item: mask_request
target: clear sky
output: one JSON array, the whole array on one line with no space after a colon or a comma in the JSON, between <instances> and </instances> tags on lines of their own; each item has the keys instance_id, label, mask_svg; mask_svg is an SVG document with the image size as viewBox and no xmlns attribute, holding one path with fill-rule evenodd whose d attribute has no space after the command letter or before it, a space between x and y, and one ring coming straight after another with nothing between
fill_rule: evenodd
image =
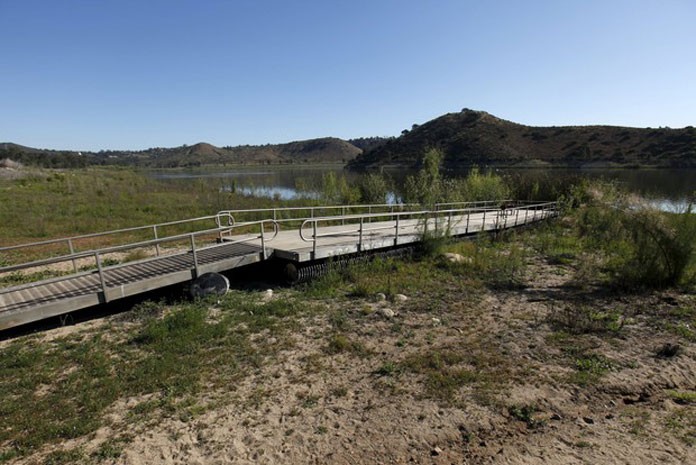
<instances>
[{"instance_id":1,"label":"clear sky","mask_svg":"<svg viewBox=\"0 0 696 465\"><path fill-rule=\"evenodd\" d=\"M696 125L696 0L473 1L463 0L236 0L232 1L122 0L114 1L0 0L0 140L45 148L87 150L168 147L205 141L218 145L277 143L326 136L345 138L398 135L404 128L465 107L485 111L508 120L531 125L607 124L645 127Z\"/></svg>"}]
</instances>

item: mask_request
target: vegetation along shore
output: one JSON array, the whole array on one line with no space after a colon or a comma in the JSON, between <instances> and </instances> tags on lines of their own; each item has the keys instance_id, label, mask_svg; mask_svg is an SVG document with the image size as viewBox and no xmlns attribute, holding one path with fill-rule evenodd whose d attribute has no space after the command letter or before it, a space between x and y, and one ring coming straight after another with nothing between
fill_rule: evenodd
<instances>
[{"instance_id":1,"label":"vegetation along shore","mask_svg":"<svg viewBox=\"0 0 696 465\"><path fill-rule=\"evenodd\" d=\"M407 259L384 259L333 269L318 280L295 287L278 286L259 277L233 282L233 289L223 297L193 302L173 296L130 303L107 316L66 326L4 337L0 344L0 462L7 463L326 463L689 463L696 460L696 293L696 214L658 212L640 198L611 184L581 182L542 190L560 197L565 207L561 218L537 227L459 242L432 236ZM189 180L185 188L123 168L93 167L75 170L18 168L19 176L0 180L1 236L4 245L206 214L234 205L240 208L332 202L376 202L395 190L388 179L375 173L350 183L340 176L326 175L318 184L319 197L281 201L227 192L205 180ZM402 198L423 203L523 196L522 188L497 175L475 170L467 178L449 179L441 174L442 153L430 150L421 163L422 169L402 183ZM540 186L526 186L526 196L539 195Z\"/></svg>"}]
</instances>

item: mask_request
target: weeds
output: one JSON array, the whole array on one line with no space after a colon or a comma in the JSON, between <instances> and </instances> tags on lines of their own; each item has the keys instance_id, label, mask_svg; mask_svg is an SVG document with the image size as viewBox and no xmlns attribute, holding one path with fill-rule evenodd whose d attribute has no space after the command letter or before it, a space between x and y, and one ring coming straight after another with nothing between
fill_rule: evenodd
<instances>
[{"instance_id":1,"label":"weeds","mask_svg":"<svg viewBox=\"0 0 696 465\"><path fill-rule=\"evenodd\" d=\"M596 382L608 372L616 368L615 363L604 356L599 354L593 354L591 353L582 355L575 359L575 366L576 372L571 376L570 381L575 384L585 386Z\"/></svg>"},{"instance_id":2,"label":"weeds","mask_svg":"<svg viewBox=\"0 0 696 465\"><path fill-rule=\"evenodd\" d=\"M666 393L675 403L683 405L691 405L696 404L696 391L675 391L671 390Z\"/></svg>"},{"instance_id":3,"label":"weeds","mask_svg":"<svg viewBox=\"0 0 696 465\"><path fill-rule=\"evenodd\" d=\"M481 281L493 288L513 288L522 285L527 266L527 253L523 247L517 243L514 236L504 236L513 238L508 241L500 240L493 242L488 234L480 234L475 241L463 241L452 245L447 250L462 255L464 259L458 263L450 263L441 259L440 266L459 275L468 276Z\"/></svg>"},{"instance_id":4,"label":"weeds","mask_svg":"<svg viewBox=\"0 0 696 465\"><path fill-rule=\"evenodd\" d=\"M593 309L591 306L580 304L556 307L554 305L549 313L548 320L554 328L573 334L602 333L618 333L624 327L626 317L620 311L601 311Z\"/></svg>"},{"instance_id":5,"label":"weeds","mask_svg":"<svg viewBox=\"0 0 696 465\"><path fill-rule=\"evenodd\" d=\"M0 351L0 417L11 427L0 429L0 444L8 448L2 451L2 458L23 457L46 444L62 442L89 434L102 426L105 419L104 413L117 399L148 396L148 400L137 405L132 412L139 422L160 415L191 415L201 410L201 406L194 408L194 397L202 387L228 386L244 372L260 365L261 359L275 349L251 343L250 336L265 330L278 333L293 327L280 322L292 315L312 310L310 306L300 309L293 299L260 303L246 293L236 292L224 297L220 303L222 315L218 322L208 320L208 303L203 301L191 304L146 304L140 306L136 317L129 320L130 338L105 338L98 334L80 334L47 342L32 342L20 339ZM120 446L116 443L103 445L96 458L115 456ZM49 457L53 464L67 459L63 452ZM115 325L125 321L119 317L112 320Z\"/></svg>"},{"instance_id":6,"label":"weeds","mask_svg":"<svg viewBox=\"0 0 696 465\"><path fill-rule=\"evenodd\" d=\"M545 425L545 421L534 416L538 411L538 408L532 405L512 405L508 407L508 412L513 419L523 422L531 429L536 429Z\"/></svg>"},{"instance_id":7,"label":"weeds","mask_svg":"<svg viewBox=\"0 0 696 465\"><path fill-rule=\"evenodd\" d=\"M357 341L352 340L344 334L335 334L329 338L329 342L325 348L325 352L330 355L335 355L341 353L349 353L362 356L367 355L368 352L363 344Z\"/></svg>"}]
</instances>

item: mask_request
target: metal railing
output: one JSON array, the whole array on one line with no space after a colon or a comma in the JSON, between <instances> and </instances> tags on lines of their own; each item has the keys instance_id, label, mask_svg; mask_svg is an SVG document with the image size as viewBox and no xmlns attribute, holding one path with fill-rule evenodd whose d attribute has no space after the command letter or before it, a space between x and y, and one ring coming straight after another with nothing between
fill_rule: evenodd
<instances>
[{"instance_id":1,"label":"metal railing","mask_svg":"<svg viewBox=\"0 0 696 465\"><path fill-rule=\"evenodd\" d=\"M490 206L500 204L500 202L458 202L437 204L433 210L428 210L359 214L340 216L331 216L308 218L303 221L299 229L300 238L306 242L312 243L312 257L316 257L319 238L357 236L357 250L362 251L364 247L364 238L367 234L379 231L393 230L393 244L398 245L403 226L403 219L415 217L422 221L421 235L432 223L435 234L439 234L441 229L447 234L452 231L452 224L454 217L459 222L466 221L463 234L469 234L471 214L482 214L480 231L505 229L511 224L515 226L524 225L530 222L549 218L558 214L558 202L544 202L540 203L522 202L502 208ZM320 223L334 224L340 219L356 225L357 229L343 229L337 232L320 232ZM372 219L380 219L380 225L376 226L368 225ZM444 208L444 206L466 205L468 208ZM486 228L491 217L494 218L491 229ZM304 231L308 230L311 225L311 236L306 236ZM520 212L525 213L520 223ZM446 226L441 224L441 220L446 220ZM537 211L541 211L541 216L537 215ZM513 215L514 219L510 220Z\"/></svg>"},{"instance_id":2,"label":"metal railing","mask_svg":"<svg viewBox=\"0 0 696 465\"><path fill-rule=\"evenodd\" d=\"M368 215L376 213L394 213L408 211L426 210L423 205L416 203L382 203L380 204L358 204L288 207L253 209L222 210L218 213L232 218L259 215L265 215L280 223L294 223L298 226L307 219L332 216L337 224L345 225L348 217L363 211ZM514 201L505 199L502 200L438 203L431 208L438 210L448 207L457 206L461 208L482 208L486 207L495 208ZM372 221L372 217L368 217L368 222Z\"/></svg>"},{"instance_id":3,"label":"metal railing","mask_svg":"<svg viewBox=\"0 0 696 465\"><path fill-rule=\"evenodd\" d=\"M46 283L93 273L96 266L102 286L102 291L106 289L104 271L121 267L127 264L105 265L103 259L108 254L146 247L155 247L155 255L137 262L154 260L162 255L161 245L185 240L191 245L184 251L178 250L174 253L192 253L194 269L198 274L197 253L209 247L201 247L196 244L197 237L215 235L219 242L224 238L226 243L235 243L260 241L263 258L267 258L266 243L278 235L281 223L298 222L300 238L304 241L313 243L313 254L316 255L317 240L338 233L321 233L318 225L356 224L357 228L343 231L338 235L357 235L359 251L363 248L363 240L366 233L394 229L394 245L398 245L404 219L414 217L425 220L426 227L432 219L436 231L442 219L446 217L450 228L453 217L458 216L460 221L466 220L465 232L469 233L469 223L472 213L483 213L483 228L485 229L488 219L495 215L494 229L505 228L511 220L514 225L520 224L521 211L525 211L521 224L528 224L530 211L543 210L542 217L556 216L558 212L558 202L515 202L508 200L440 203L430 209L424 209L418 204L385 204L294 207L236 210L223 210L214 215L137 227L127 228L10 246L0 247L0 253L62 244L69 253L0 267L0 274L65 262L72 262L73 273L42 281ZM77 251L75 245L79 241L144 231L152 231L152 239ZM213 220L217 227L161 237L163 228L171 227ZM264 214L273 217L258 220L237 222L234 215L242 215L247 213ZM93 262L93 267L87 271L79 272L78 260ZM31 286L33 282L0 290L0 293ZM394 224L369 226L372 220L390 221ZM268 225L272 225L273 235L269 239L265 230ZM306 237L305 231L312 222L312 237ZM261 228L258 234L244 232L257 226ZM335 212L340 214L317 216L322 212ZM289 212L290 218L281 218Z\"/></svg>"},{"instance_id":4,"label":"metal railing","mask_svg":"<svg viewBox=\"0 0 696 465\"><path fill-rule=\"evenodd\" d=\"M191 254L195 275L199 276L198 252L216 247L216 245L199 247L196 242L196 237L218 235L229 231L235 225L214 228L160 238L90 250L14 265L0 267L0 273L5 273L70 261L74 263L81 259L94 259L94 265L99 276L100 284L105 300L108 300L106 292L107 287L106 282L105 271L113 270L137 263L141 263L158 260L160 256L151 257L136 261L105 266L102 259L106 255L129 250L155 246L166 243L187 240L190 245L186 250L179 250L176 254ZM272 220L263 220L256 222L246 223L245 226L258 225L261 229L257 236L245 236L233 241L225 241L225 244L232 244L248 242L256 240L260 241L261 252L264 259L268 258L266 243L277 237L279 230L278 223ZM93 268L83 272L76 272L41 281L41 285L92 274L96 271ZM37 283L31 282L21 285L0 289L0 294L17 291L23 289L34 287ZM268 224L272 225L273 233L271 237L267 237L266 228Z\"/></svg>"},{"instance_id":5,"label":"metal railing","mask_svg":"<svg viewBox=\"0 0 696 465\"><path fill-rule=\"evenodd\" d=\"M125 235L129 233L152 230L152 237L155 241L159 239L162 229L167 227L199 222L213 219L220 225L221 212L216 215L213 215L142 226L119 229L101 232L53 239L35 242L16 245L0 247L0 253L4 253L59 244L64 244L67 248L69 254L76 254L76 242L88 239L103 238L109 236ZM156 255L159 256L161 252L159 243L155 243ZM228 226L234 226L234 219L230 218ZM72 270L77 271L77 265L74 261ZM0 268L0 272L3 272L3 268Z\"/></svg>"}]
</instances>

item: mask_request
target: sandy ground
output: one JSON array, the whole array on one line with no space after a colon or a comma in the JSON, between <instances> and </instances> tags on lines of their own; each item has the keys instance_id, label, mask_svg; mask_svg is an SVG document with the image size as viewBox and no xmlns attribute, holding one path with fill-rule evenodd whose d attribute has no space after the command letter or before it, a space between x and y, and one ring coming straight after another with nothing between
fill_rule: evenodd
<instances>
[{"instance_id":1,"label":"sandy ground","mask_svg":"<svg viewBox=\"0 0 696 465\"><path fill-rule=\"evenodd\" d=\"M535 262L531 271L535 284L523 289L483 291L475 298L447 294L440 300L427 302L427 296L412 295L402 302L355 299L326 305L340 305L350 324L346 334L363 345L370 355L342 352L334 355L323 350L332 328L324 315L302 321L302 329L290 335L291 341L274 341L259 335L258 343L287 345L277 357L265 361L262 367L225 393L210 392L211 408L192 419L169 418L152 425L127 426L123 421L130 407L143 399L128 399L112 408L113 425L77 442L92 451L116 432L128 428L133 440L124 445L122 456L101 463L133 464L269 464L292 463L342 464L395 464L412 463L457 464L696 464L695 406L678 404L669 395L670 390L696 390L696 350L693 344L657 327L655 316L676 306L694 306L694 296L671 294L631 296L594 295L591 304L604 309L640 308L645 311L626 319L619 336L587 335L567 341L555 339L549 318L565 306L576 304L582 291L567 288L569 277L555 266ZM468 367L486 373L492 381L458 388L453 397L444 399L426 395L422 375L405 372L382 375L379 370L388 362L399 363L412 355L443 348L471 353L476 365ZM619 367L583 387L567 380L575 370L565 351L571 343L607 357ZM512 405L534 405L533 423L524 422L510 412ZM655 354L664 343L679 343L681 351L677 357L661 358ZM39 456L26 458L22 463L40 463ZM381 310L389 307L396 315L387 318ZM63 333L80 329L62 328L53 331ZM283 299L282 289L272 298Z\"/></svg>"}]
</instances>

